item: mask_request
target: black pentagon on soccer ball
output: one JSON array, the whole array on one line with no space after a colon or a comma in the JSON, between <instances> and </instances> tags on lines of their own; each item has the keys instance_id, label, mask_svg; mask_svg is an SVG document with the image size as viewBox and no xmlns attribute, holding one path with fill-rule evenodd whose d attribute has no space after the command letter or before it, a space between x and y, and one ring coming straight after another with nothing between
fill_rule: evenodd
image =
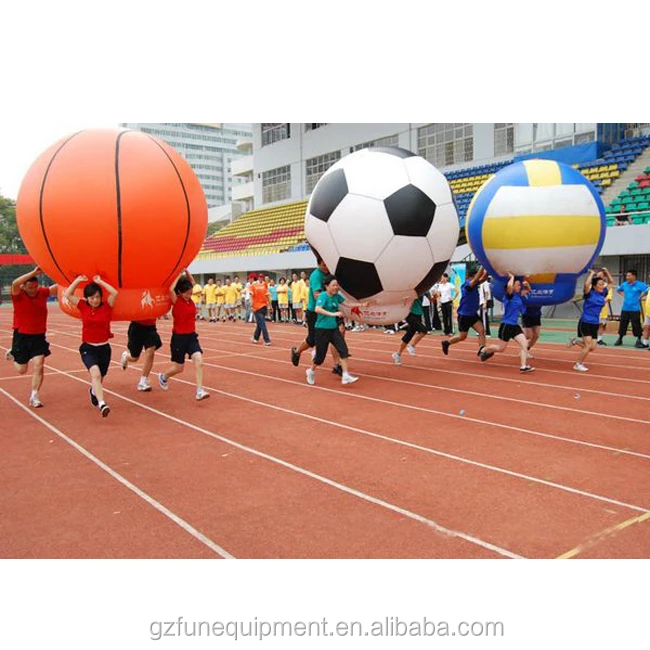
<instances>
[{"instance_id":1,"label":"black pentagon on soccer ball","mask_svg":"<svg viewBox=\"0 0 650 650\"><path fill-rule=\"evenodd\" d=\"M310 211L313 216L327 223L329 218L339 204L348 193L348 187L344 172L341 168L322 177L318 183L311 197Z\"/></svg>"},{"instance_id":2,"label":"black pentagon on soccer ball","mask_svg":"<svg viewBox=\"0 0 650 650\"><path fill-rule=\"evenodd\" d=\"M415 290L418 296L422 295L432 287L440 278L442 274L446 269L449 263L449 260L435 263L422 281L416 286Z\"/></svg>"},{"instance_id":3,"label":"black pentagon on soccer ball","mask_svg":"<svg viewBox=\"0 0 650 650\"><path fill-rule=\"evenodd\" d=\"M416 154L408 150L402 148L396 147L369 147L370 151L376 152L380 152L390 154L402 158L414 157Z\"/></svg>"},{"instance_id":4,"label":"black pentagon on soccer ball","mask_svg":"<svg viewBox=\"0 0 650 650\"><path fill-rule=\"evenodd\" d=\"M426 237L431 227L434 218L436 207L433 201L416 186L410 184L405 186L385 199L384 204L395 235Z\"/></svg>"},{"instance_id":5,"label":"black pentagon on soccer ball","mask_svg":"<svg viewBox=\"0 0 650 650\"><path fill-rule=\"evenodd\" d=\"M355 260L343 257L340 257L335 271L335 275L342 289L358 300L362 300L383 291L383 288L378 273L373 263Z\"/></svg>"}]
</instances>

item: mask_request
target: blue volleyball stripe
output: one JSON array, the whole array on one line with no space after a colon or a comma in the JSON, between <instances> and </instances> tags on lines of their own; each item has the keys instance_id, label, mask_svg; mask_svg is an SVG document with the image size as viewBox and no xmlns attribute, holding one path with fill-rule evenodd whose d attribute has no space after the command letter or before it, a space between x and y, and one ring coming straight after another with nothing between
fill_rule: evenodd
<instances>
[{"instance_id":1,"label":"blue volleyball stripe","mask_svg":"<svg viewBox=\"0 0 650 650\"><path fill-rule=\"evenodd\" d=\"M466 231L468 242L474 254L481 263L488 260L483 244L482 231L484 218L491 202L499 189L504 186L528 186L529 182L524 163L514 163L499 171L486 185L482 187L466 218ZM488 271L494 275L498 275L495 270L486 264Z\"/></svg>"}]
</instances>

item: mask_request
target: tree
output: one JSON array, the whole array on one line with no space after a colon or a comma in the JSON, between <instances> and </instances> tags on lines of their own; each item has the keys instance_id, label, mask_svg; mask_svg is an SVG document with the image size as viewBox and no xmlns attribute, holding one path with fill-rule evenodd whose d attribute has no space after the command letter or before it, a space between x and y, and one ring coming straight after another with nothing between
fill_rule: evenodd
<instances>
[{"instance_id":1,"label":"tree","mask_svg":"<svg viewBox=\"0 0 650 650\"><path fill-rule=\"evenodd\" d=\"M23 254L27 253L26 249L18 231L16 220L16 205L14 201L5 197L0 194L0 253L11 254Z\"/></svg>"}]
</instances>

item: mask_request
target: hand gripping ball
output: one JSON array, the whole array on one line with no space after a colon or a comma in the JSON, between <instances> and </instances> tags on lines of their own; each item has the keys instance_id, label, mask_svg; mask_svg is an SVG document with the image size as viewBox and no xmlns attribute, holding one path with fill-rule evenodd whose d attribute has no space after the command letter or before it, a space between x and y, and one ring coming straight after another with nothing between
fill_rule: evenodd
<instances>
[{"instance_id":1,"label":"hand gripping ball","mask_svg":"<svg viewBox=\"0 0 650 650\"><path fill-rule=\"evenodd\" d=\"M561 303L573 298L577 279L590 266L601 250L605 238L606 224L604 205L593 185L578 171L567 165L555 161L534 159L512 164L502 169L483 185L474 196L467 213L466 226L467 240L476 257L494 278L493 287L495 297L502 300L509 272L516 276L528 276L532 289L529 300L530 304L542 306Z\"/></svg>"},{"instance_id":2,"label":"hand gripping ball","mask_svg":"<svg viewBox=\"0 0 650 650\"><path fill-rule=\"evenodd\" d=\"M207 206L202 188L192 169L174 149L148 134L127 130L109 129L105 130L85 130L64 138L49 148L32 164L21 185L17 205L17 222L21 236L30 254L41 268L60 285L59 301L65 288L81 273L90 278L97 274L120 291L113 312L114 320L137 320L154 318L167 312L170 307L168 288L177 276L194 258L202 245L207 227ZM73 316L79 314L71 305L62 303L62 308Z\"/></svg>"},{"instance_id":3,"label":"hand gripping ball","mask_svg":"<svg viewBox=\"0 0 650 650\"><path fill-rule=\"evenodd\" d=\"M310 198L305 221L306 239L337 278L342 289L357 300L389 305L400 304L407 296L411 301L429 289L443 273L457 245L459 224L451 189L444 175L423 158L403 149L384 147L374 147L356 152L345 157L328 169L318 182Z\"/></svg>"}]
</instances>

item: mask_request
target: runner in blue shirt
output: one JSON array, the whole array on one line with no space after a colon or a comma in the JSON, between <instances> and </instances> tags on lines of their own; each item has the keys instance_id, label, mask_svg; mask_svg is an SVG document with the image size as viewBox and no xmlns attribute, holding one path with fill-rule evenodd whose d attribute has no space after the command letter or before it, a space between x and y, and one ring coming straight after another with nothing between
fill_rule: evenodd
<instances>
[{"instance_id":1,"label":"runner in blue shirt","mask_svg":"<svg viewBox=\"0 0 650 650\"><path fill-rule=\"evenodd\" d=\"M458 325L459 333L450 339L441 341L442 352L448 356L449 347L466 339L470 328L472 328L477 332L479 345L478 355L485 346L485 331L479 313L479 285L486 280L488 275L486 270L480 267L468 265L466 282L461 287L461 297L458 309Z\"/></svg>"},{"instance_id":2,"label":"runner in blue shirt","mask_svg":"<svg viewBox=\"0 0 650 650\"><path fill-rule=\"evenodd\" d=\"M530 284L526 281L522 282L509 273L509 279L503 301L505 311L498 333L498 342L487 346L480 353L481 362L491 358L495 353L505 351L510 340L514 339L520 346L520 372L526 373L536 370L527 364L528 352L528 342L518 322L520 316L524 311L528 295L531 289Z\"/></svg>"},{"instance_id":3,"label":"runner in blue shirt","mask_svg":"<svg viewBox=\"0 0 650 650\"><path fill-rule=\"evenodd\" d=\"M633 333L637 338L635 347L642 348L647 348L648 346L643 344L641 340L642 330L640 316L640 300L648 291L648 285L637 280L637 271L632 269L627 271L626 276L626 282L620 285L616 292L624 296L624 300L620 316L619 335L614 345L617 346L622 346L623 338L627 332L628 326L631 321Z\"/></svg>"},{"instance_id":4,"label":"runner in blue shirt","mask_svg":"<svg viewBox=\"0 0 650 650\"><path fill-rule=\"evenodd\" d=\"M541 306L526 305L524 312L521 318L523 330L528 342L528 358L534 358L534 356L529 352L539 339L541 328Z\"/></svg>"},{"instance_id":5,"label":"runner in blue shirt","mask_svg":"<svg viewBox=\"0 0 650 650\"><path fill-rule=\"evenodd\" d=\"M589 369L583 363L590 352L596 349L598 333L600 322L600 314L606 300L606 283L604 278L597 276L595 270L590 270L584 285L584 302L582 315L577 328L577 333L580 339L572 338L566 347L576 345L583 348L573 369L580 372L585 372Z\"/></svg>"}]
</instances>

